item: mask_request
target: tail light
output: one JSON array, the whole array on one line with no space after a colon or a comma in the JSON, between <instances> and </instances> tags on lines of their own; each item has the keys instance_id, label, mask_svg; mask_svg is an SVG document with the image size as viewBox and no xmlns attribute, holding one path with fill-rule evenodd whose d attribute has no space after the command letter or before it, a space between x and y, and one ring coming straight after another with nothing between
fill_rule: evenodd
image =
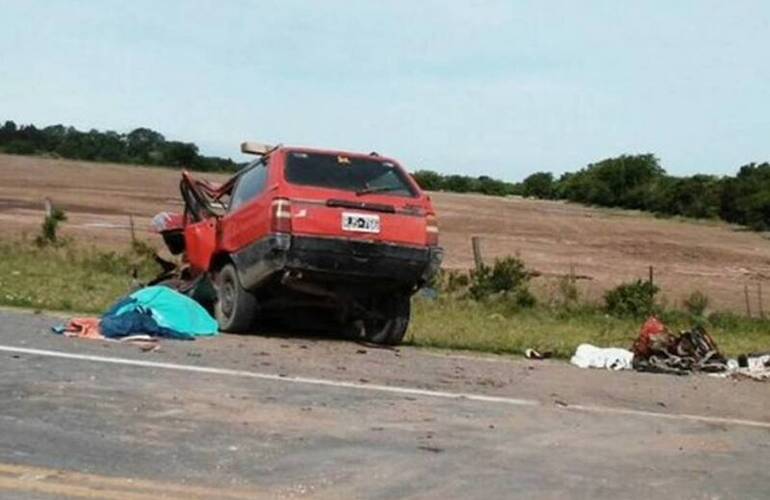
<instances>
[{"instance_id":1,"label":"tail light","mask_svg":"<svg viewBox=\"0 0 770 500\"><path fill-rule=\"evenodd\" d=\"M271 231L277 233L290 233L292 228L291 219L291 204L289 200L284 198L277 198L272 201L271 208Z\"/></svg>"},{"instance_id":2,"label":"tail light","mask_svg":"<svg viewBox=\"0 0 770 500\"><path fill-rule=\"evenodd\" d=\"M435 214L428 214L426 218L426 241L428 246L437 246L439 242L439 232L438 223Z\"/></svg>"}]
</instances>

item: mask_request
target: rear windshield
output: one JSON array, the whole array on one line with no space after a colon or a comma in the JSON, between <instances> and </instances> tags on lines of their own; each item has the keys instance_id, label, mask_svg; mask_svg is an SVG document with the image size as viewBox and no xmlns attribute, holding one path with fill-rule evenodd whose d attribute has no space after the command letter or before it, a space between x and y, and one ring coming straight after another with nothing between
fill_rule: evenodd
<instances>
[{"instance_id":1,"label":"rear windshield","mask_svg":"<svg viewBox=\"0 0 770 500\"><path fill-rule=\"evenodd\" d=\"M404 196L412 197L417 195L405 175L392 163L374 158L364 158L300 152L292 152L288 154L285 176L287 181L294 184L304 185L352 191L362 195L376 193L387 195Z\"/></svg>"}]
</instances>

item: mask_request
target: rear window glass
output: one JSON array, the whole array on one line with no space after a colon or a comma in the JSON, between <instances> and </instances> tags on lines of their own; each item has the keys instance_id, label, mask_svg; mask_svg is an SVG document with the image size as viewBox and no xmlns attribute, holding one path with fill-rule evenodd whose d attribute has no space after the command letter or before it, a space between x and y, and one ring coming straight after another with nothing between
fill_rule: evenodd
<instances>
[{"instance_id":1,"label":"rear window glass","mask_svg":"<svg viewBox=\"0 0 770 500\"><path fill-rule=\"evenodd\" d=\"M295 184L337 189L356 192L360 194L377 193L386 195L407 196L411 197L417 194L413 189L406 177L393 163L373 158L366 158L297 152L293 152L288 155L285 176L288 182Z\"/></svg>"}]
</instances>

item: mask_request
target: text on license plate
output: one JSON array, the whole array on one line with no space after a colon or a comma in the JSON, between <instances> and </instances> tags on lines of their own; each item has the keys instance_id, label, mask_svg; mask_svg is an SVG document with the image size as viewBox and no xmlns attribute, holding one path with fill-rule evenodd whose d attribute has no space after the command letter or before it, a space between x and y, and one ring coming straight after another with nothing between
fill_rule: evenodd
<instances>
[{"instance_id":1,"label":"text on license plate","mask_svg":"<svg viewBox=\"0 0 770 500\"><path fill-rule=\"evenodd\" d=\"M362 214L343 212L342 215L342 229L348 231L371 233L380 233L380 218L378 215Z\"/></svg>"}]
</instances>

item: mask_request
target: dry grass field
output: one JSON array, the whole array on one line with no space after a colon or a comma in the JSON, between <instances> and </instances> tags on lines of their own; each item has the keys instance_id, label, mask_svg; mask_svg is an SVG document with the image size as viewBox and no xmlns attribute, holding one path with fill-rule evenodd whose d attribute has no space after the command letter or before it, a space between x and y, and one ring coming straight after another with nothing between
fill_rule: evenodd
<instances>
[{"instance_id":1,"label":"dry grass field","mask_svg":"<svg viewBox=\"0 0 770 500\"><path fill-rule=\"evenodd\" d=\"M710 296L714 310L745 311L744 285L748 284L752 293L752 310L757 311L756 285L770 276L770 241L763 235L720 223L658 219L649 215L626 211L597 209L566 203L442 193L433 193L440 220L443 244L447 250L446 267L467 269L472 263L470 236L482 236L484 256L488 259L509 254L518 255L532 268L544 274L534 282L541 297L547 298L556 281L555 277L568 273L572 265L576 274L591 278L578 281L584 297L598 299L604 290L626 280L646 276L649 264L653 266L665 300L675 306L696 289ZM69 215L62 232L79 240L107 247L121 247L129 241L128 214L133 215L138 235L153 242L154 236L148 231L150 218L160 210L179 209L178 184L179 174L174 170L0 155L0 233L3 239L37 232L42 218L44 197L49 197ZM212 180L223 179L222 175L211 175Z\"/></svg>"}]
</instances>

